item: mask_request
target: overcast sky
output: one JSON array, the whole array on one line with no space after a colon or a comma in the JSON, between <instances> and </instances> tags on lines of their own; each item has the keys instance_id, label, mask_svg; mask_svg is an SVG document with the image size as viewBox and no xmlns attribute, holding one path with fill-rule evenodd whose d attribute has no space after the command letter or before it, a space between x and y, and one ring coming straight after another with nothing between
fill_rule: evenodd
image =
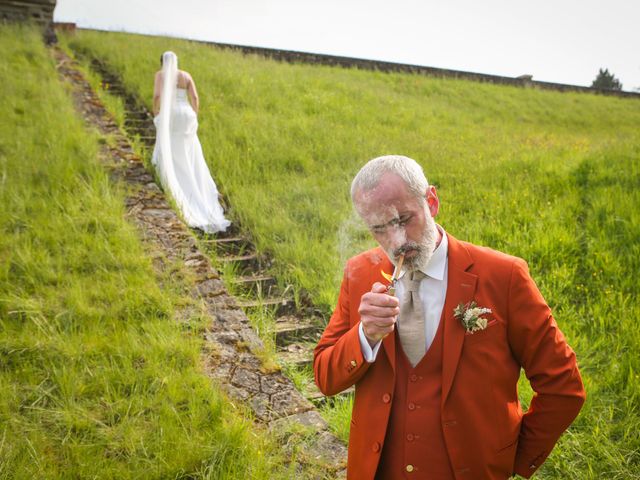
<instances>
[{"instance_id":1,"label":"overcast sky","mask_svg":"<svg viewBox=\"0 0 640 480\"><path fill-rule=\"evenodd\" d=\"M164 35L226 43L330 54L509 76L530 74L537 80L589 86L601 68L607 68L622 82L624 90L640 89L640 0L539 0L535 1L509 0L279 0L58 0L53 19L60 22L75 22L81 27Z\"/></svg>"}]
</instances>

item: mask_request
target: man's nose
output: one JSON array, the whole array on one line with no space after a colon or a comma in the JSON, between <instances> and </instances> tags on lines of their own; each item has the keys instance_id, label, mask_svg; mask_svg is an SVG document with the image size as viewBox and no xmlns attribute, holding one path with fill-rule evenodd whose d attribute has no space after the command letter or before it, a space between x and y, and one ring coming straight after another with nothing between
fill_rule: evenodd
<instances>
[{"instance_id":1,"label":"man's nose","mask_svg":"<svg viewBox=\"0 0 640 480\"><path fill-rule=\"evenodd\" d=\"M406 243L406 233L404 227L397 225L392 225L387 228L386 235L388 245L391 250L394 250L400 247Z\"/></svg>"}]
</instances>

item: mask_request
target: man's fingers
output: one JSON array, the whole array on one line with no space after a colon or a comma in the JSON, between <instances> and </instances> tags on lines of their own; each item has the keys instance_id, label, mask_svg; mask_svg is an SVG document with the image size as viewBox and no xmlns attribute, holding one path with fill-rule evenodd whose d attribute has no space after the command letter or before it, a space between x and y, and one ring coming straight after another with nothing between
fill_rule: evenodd
<instances>
[{"instance_id":1,"label":"man's fingers","mask_svg":"<svg viewBox=\"0 0 640 480\"><path fill-rule=\"evenodd\" d=\"M376 282L372 287L371 291L366 293L362 296L359 311L364 332L368 339L376 341L386 336L394 330L396 321L400 310L398 298L387 294L387 288L383 283Z\"/></svg>"},{"instance_id":2,"label":"man's fingers","mask_svg":"<svg viewBox=\"0 0 640 480\"><path fill-rule=\"evenodd\" d=\"M372 306L368 306L366 309L361 307L360 312L361 317L385 318L389 318L396 317L399 313L400 310L399 307L386 307Z\"/></svg>"},{"instance_id":3,"label":"man's fingers","mask_svg":"<svg viewBox=\"0 0 640 480\"><path fill-rule=\"evenodd\" d=\"M367 328L371 328L386 329L394 325L396 322L395 318L388 318L384 319L380 319L370 320L364 324Z\"/></svg>"},{"instance_id":4,"label":"man's fingers","mask_svg":"<svg viewBox=\"0 0 640 480\"><path fill-rule=\"evenodd\" d=\"M361 317L361 319L365 335L370 338L376 338L378 339L387 334L393 331L397 319L397 315L386 315L378 317L376 316L368 315Z\"/></svg>"},{"instance_id":5,"label":"man's fingers","mask_svg":"<svg viewBox=\"0 0 640 480\"><path fill-rule=\"evenodd\" d=\"M363 295L361 302L369 305L383 307L395 307L399 305L398 299L385 293L368 292Z\"/></svg>"},{"instance_id":6,"label":"man's fingers","mask_svg":"<svg viewBox=\"0 0 640 480\"><path fill-rule=\"evenodd\" d=\"M395 325L395 321L374 321L363 324L364 333L366 337L374 342L376 342L387 336L390 333L394 331Z\"/></svg>"}]
</instances>

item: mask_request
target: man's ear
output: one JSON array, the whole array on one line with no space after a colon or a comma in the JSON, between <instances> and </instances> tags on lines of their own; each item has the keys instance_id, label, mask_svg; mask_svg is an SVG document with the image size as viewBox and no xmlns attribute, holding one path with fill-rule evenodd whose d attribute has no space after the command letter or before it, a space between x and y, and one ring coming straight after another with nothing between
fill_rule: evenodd
<instances>
[{"instance_id":1,"label":"man's ear","mask_svg":"<svg viewBox=\"0 0 640 480\"><path fill-rule=\"evenodd\" d=\"M440 203L435 186L432 185L428 187L426 194L426 199L429 211L432 217L436 217L439 211L439 207Z\"/></svg>"}]
</instances>

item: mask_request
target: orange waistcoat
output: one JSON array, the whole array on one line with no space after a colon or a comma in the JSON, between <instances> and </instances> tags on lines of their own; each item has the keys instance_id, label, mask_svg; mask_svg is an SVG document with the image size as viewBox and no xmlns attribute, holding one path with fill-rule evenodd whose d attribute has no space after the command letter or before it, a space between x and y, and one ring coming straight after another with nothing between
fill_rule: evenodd
<instances>
[{"instance_id":1,"label":"orange waistcoat","mask_svg":"<svg viewBox=\"0 0 640 480\"><path fill-rule=\"evenodd\" d=\"M442 480L454 479L446 447L442 429L440 410L442 386L442 367L443 319L441 319L433 343L416 367L411 367L396 335L396 379L390 417L377 473L376 480L390 480L402 478L421 480L433 479Z\"/></svg>"}]
</instances>

